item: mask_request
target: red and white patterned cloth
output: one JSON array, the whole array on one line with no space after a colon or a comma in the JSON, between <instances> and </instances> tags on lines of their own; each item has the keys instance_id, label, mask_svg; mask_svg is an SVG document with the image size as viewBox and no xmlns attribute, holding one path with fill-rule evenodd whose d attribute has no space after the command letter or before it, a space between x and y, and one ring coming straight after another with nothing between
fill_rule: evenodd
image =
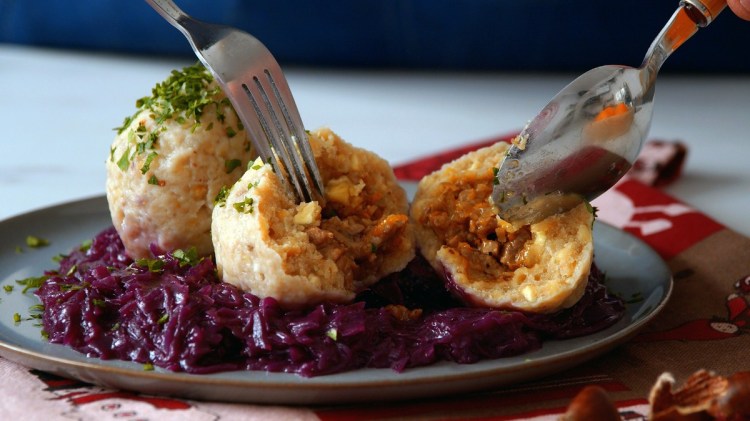
<instances>
[{"instance_id":1,"label":"red and white patterned cloth","mask_svg":"<svg viewBox=\"0 0 750 421\"><path fill-rule=\"evenodd\" d=\"M750 368L747 351L750 345L750 239L733 232L695 209L663 193L656 187L675 180L685 157L685 150L679 142L649 142L631 174L593 203L599 208L599 219L638 236L655 249L667 262L674 274L675 288L671 301L662 313L636 338L605 356L566 372L523 385L471 395L388 404L321 408L269 406L193 401L110 390L37 372L0 358L0 413L3 419L36 420L66 419L117 420L219 420L318 419L322 420L377 419L507 420L514 419L555 420L563 413L571 399L587 384L596 384L605 389L616 403L624 419L646 419L648 390L662 371L671 371L680 382L693 372L703 368L725 375ZM429 157L397 167L394 171L402 180L416 180L468 151L506 138L499 138Z\"/></svg>"}]
</instances>

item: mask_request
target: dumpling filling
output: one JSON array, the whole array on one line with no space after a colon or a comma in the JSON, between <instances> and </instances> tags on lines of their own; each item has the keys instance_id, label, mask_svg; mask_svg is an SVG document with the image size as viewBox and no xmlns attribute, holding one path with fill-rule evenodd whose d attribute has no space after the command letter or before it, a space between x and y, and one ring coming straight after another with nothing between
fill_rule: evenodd
<instances>
[{"instance_id":1,"label":"dumpling filling","mask_svg":"<svg viewBox=\"0 0 750 421\"><path fill-rule=\"evenodd\" d=\"M293 196L287 192L270 165L255 161L214 209L212 231L217 266L222 279L260 297L272 297L288 308L305 307L324 302L349 302L360 291L387 275L402 270L415 255L413 233L408 214L408 204L405 192L399 185L388 163L370 152L349 145L327 128L310 133L309 137L325 186L326 196L323 200L297 204Z\"/></svg>"},{"instance_id":2,"label":"dumpling filling","mask_svg":"<svg viewBox=\"0 0 750 421\"><path fill-rule=\"evenodd\" d=\"M446 165L420 182L410 213L415 223L418 246L422 254L434 268L445 275L448 288L468 304L472 305L546 313L573 306L583 294L593 255L592 223L594 217L585 204L532 225L514 226L496 216L488 200L492 190L494 177L493 165L500 161L509 146L505 144L497 144L468 154Z\"/></svg>"}]
</instances>

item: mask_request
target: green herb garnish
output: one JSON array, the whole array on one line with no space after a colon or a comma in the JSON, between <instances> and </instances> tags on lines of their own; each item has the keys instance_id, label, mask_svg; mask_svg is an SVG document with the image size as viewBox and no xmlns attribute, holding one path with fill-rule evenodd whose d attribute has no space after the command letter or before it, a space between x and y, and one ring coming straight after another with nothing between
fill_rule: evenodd
<instances>
[{"instance_id":1,"label":"green herb garnish","mask_svg":"<svg viewBox=\"0 0 750 421\"><path fill-rule=\"evenodd\" d=\"M83 242L82 243L79 248L79 251L84 252L88 251L91 247L93 243L93 241L91 240L87 240Z\"/></svg>"},{"instance_id":2,"label":"green herb garnish","mask_svg":"<svg viewBox=\"0 0 750 421\"><path fill-rule=\"evenodd\" d=\"M43 275L38 277L31 277L19 280L16 280L16 283L24 286L22 293L26 293L30 289L37 289L50 277L46 275Z\"/></svg>"},{"instance_id":3,"label":"green herb garnish","mask_svg":"<svg viewBox=\"0 0 750 421\"><path fill-rule=\"evenodd\" d=\"M222 187L219 192L214 199L213 204L214 202L214 206L224 207L226 204L227 197L229 192L229 190L226 186L222 186Z\"/></svg>"},{"instance_id":4,"label":"green herb garnish","mask_svg":"<svg viewBox=\"0 0 750 421\"><path fill-rule=\"evenodd\" d=\"M226 160L225 163L225 170L227 174L229 174L237 168L241 166L242 165L241 160L237 159L232 159L230 160Z\"/></svg>"},{"instance_id":5,"label":"green herb garnish","mask_svg":"<svg viewBox=\"0 0 750 421\"><path fill-rule=\"evenodd\" d=\"M77 269L77 265L74 265L69 268L70 269L66 272L66 276L70 276L74 274L75 273Z\"/></svg>"},{"instance_id":6,"label":"green herb garnish","mask_svg":"<svg viewBox=\"0 0 750 421\"><path fill-rule=\"evenodd\" d=\"M159 272L164 269L165 262L160 259L154 259L142 258L135 261L135 265L146 268L151 272Z\"/></svg>"},{"instance_id":7,"label":"green herb garnish","mask_svg":"<svg viewBox=\"0 0 750 421\"><path fill-rule=\"evenodd\" d=\"M159 155L155 152L150 152L147 157L142 167L141 168L141 172L142 174L146 174L150 169L150 168L152 161Z\"/></svg>"},{"instance_id":8,"label":"green herb garnish","mask_svg":"<svg viewBox=\"0 0 750 421\"><path fill-rule=\"evenodd\" d=\"M136 147L131 155L130 148L122 155L117 163L124 172L137 154L148 154L141 168L141 174L146 174L157 155L153 150L158 140L159 133L166 130L166 121L174 121L181 125L189 124L192 133L201 127L201 119L207 107L213 107L218 121L225 123L225 106L234 112L231 104L227 98L215 99L221 92L221 88L213 83L213 78L209 71L199 62L179 70L173 70L167 79L155 85L150 96L144 96L136 101L136 112L131 116L125 118L122 125L115 129L119 135L129 130L127 134L128 142ZM149 130L142 121L133 129L134 122L142 112L154 120L154 127ZM234 137L238 131L228 126L225 131L229 137ZM148 179L149 184L157 185L156 177ZM213 123L209 123L205 130L213 129ZM114 162L114 149L110 154L110 159ZM237 129L242 130L240 124Z\"/></svg>"},{"instance_id":9,"label":"green herb garnish","mask_svg":"<svg viewBox=\"0 0 750 421\"><path fill-rule=\"evenodd\" d=\"M243 201L234 203L233 206L237 212L241 213L250 214L254 213L254 199L251 197L246 197Z\"/></svg>"},{"instance_id":10,"label":"green herb garnish","mask_svg":"<svg viewBox=\"0 0 750 421\"><path fill-rule=\"evenodd\" d=\"M201 260L198 255L196 247L192 247L186 251L181 249L175 250L172 254L175 259L177 259L180 264L180 266L184 266L188 265L192 266L196 264Z\"/></svg>"},{"instance_id":11,"label":"green herb garnish","mask_svg":"<svg viewBox=\"0 0 750 421\"><path fill-rule=\"evenodd\" d=\"M26 245L32 248L37 248L47 246L51 243L48 240L38 237L31 235L30 235L26 237Z\"/></svg>"},{"instance_id":12,"label":"green herb garnish","mask_svg":"<svg viewBox=\"0 0 750 421\"><path fill-rule=\"evenodd\" d=\"M216 107L217 119L224 122L224 106L232 106L226 98L218 101L213 98L222 91L218 85L208 88L213 79L210 72L199 62L179 70L173 70L168 78L154 87L150 96L142 97L136 101L137 112L132 116L125 119L122 126L116 129L119 134L125 131L141 111L147 111L154 116L157 127L168 120L173 119L178 122L184 122L188 119L193 119L195 123L200 124L200 119L206 107L211 106Z\"/></svg>"},{"instance_id":13,"label":"green herb garnish","mask_svg":"<svg viewBox=\"0 0 750 421\"><path fill-rule=\"evenodd\" d=\"M122 154L118 161L117 162L117 166L121 169L119 170L126 171L129 167L130 163L130 159L129 157L131 149L127 148Z\"/></svg>"}]
</instances>

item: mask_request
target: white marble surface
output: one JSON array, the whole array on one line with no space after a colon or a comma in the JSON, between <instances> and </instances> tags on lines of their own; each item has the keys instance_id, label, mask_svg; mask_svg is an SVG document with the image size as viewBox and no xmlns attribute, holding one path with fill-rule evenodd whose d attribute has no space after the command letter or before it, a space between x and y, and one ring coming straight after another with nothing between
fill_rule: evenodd
<instances>
[{"instance_id":1,"label":"white marble surface","mask_svg":"<svg viewBox=\"0 0 750 421\"><path fill-rule=\"evenodd\" d=\"M114 133L112 129L134 111L134 100L149 93L153 84L164 79L172 69L191 63L186 61L25 48L0 44L0 220L35 209L75 199L99 195L104 193L104 165ZM576 75L528 75L287 69L287 76L308 129L327 125L354 144L377 152L395 164L434 152L516 131L540 110L549 99ZM666 191L742 234L750 234L750 76L693 77L662 74L658 84L651 138L680 139L688 144L689 156L683 177Z\"/></svg>"}]
</instances>

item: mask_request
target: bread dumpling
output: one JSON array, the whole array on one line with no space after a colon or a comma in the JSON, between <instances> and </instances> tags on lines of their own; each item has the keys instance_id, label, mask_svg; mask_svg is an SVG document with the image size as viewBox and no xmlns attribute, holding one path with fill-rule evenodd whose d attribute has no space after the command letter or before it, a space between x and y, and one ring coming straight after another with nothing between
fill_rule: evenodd
<instances>
[{"instance_id":1,"label":"bread dumpling","mask_svg":"<svg viewBox=\"0 0 750 421\"><path fill-rule=\"evenodd\" d=\"M292 194L286 190L270 165L259 160L251 165L241 179L230 188L213 211L212 234L217 267L222 280L260 297L273 297L285 308L301 308L324 302L350 302L361 291L386 275L402 270L415 255L415 242L408 214L408 201L404 190L398 183L389 164L371 152L351 146L327 128L309 133L309 138L325 187L324 200L298 204Z\"/></svg>"},{"instance_id":2,"label":"bread dumpling","mask_svg":"<svg viewBox=\"0 0 750 421\"><path fill-rule=\"evenodd\" d=\"M150 248L152 244L165 251L194 248L201 255L210 255L212 251L210 229L213 200L223 186L233 184L242 174L244 169L256 156L237 116L229 101L207 70L200 63L175 72L164 81L156 85L151 96L138 100L136 113L126 120L113 141L106 165L106 192L113 224L121 238L129 255L134 259L151 257Z\"/></svg>"},{"instance_id":3,"label":"bread dumpling","mask_svg":"<svg viewBox=\"0 0 750 421\"><path fill-rule=\"evenodd\" d=\"M501 219L494 213L489 201L494 181L494 166L503 159L509 145L500 143L464 155L421 180L412 204L411 212L419 251L433 267L445 276L447 288L469 305L547 314L571 306L580 299L584 292L593 258L593 241L592 234L593 214L588 204L583 203L567 212L553 216L534 224L516 227Z\"/></svg>"}]
</instances>

